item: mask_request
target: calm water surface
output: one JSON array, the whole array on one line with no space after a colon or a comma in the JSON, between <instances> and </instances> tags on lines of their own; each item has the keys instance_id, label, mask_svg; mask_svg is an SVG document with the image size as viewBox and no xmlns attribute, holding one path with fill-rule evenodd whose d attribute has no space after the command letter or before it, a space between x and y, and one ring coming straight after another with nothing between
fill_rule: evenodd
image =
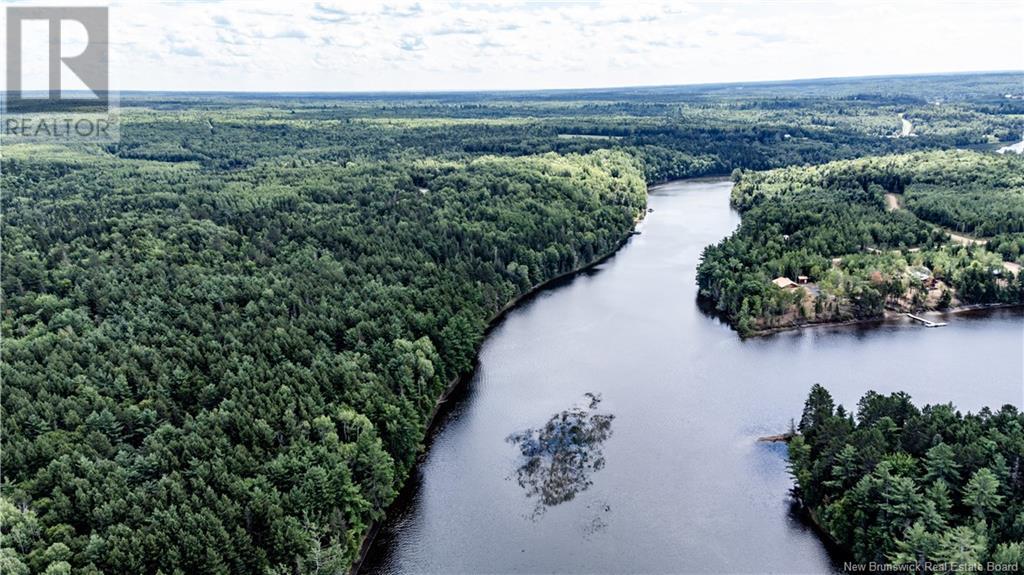
<instances>
[{"instance_id":1,"label":"calm water surface","mask_svg":"<svg viewBox=\"0 0 1024 575\"><path fill-rule=\"evenodd\" d=\"M652 188L649 205L654 209L627 247L593 271L541 294L509 315L486 339L474 379L440 425L407 494L380 533L362 570L368 573L829 573L837 567L817 537L792 513L784 446L755 443L758 436L785 431L815 381L827 385L837 400L850 408L865 391L907 391L919 402L953 402L964 411L1024 401L1024 317L1019 310L948 317L949 327L929 329L902 322L853 327L815 328L742 341L725 324L701 312L696 303L695 270L702 248L733 231L740 219L728 206L729 182L688 181Z\"/></svg>"}]
</instances>

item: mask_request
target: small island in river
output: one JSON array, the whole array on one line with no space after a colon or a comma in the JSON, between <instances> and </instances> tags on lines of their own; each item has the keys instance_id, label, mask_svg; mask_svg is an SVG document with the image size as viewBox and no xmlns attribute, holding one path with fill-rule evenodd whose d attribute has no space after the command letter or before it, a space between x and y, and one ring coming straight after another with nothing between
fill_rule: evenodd
<instances>
[{"instance_id":1,"label":"small island in river","mask_svg":"<svg viewBox=\"0 0 1024 575\"><path fill-rule=\"evenodd\" d=\"M891 314L1020 304L1024 299L1021 268L1024 238L1024 160L1019 157L961 151L930 152L843 160L817 166L785 168L763 172L735 171L731 202L743 215L743 222L731 236L705 249L697 276L700 290L742 335L755 335L804 325L881 319Z\"/></svg>"}]
</instances>

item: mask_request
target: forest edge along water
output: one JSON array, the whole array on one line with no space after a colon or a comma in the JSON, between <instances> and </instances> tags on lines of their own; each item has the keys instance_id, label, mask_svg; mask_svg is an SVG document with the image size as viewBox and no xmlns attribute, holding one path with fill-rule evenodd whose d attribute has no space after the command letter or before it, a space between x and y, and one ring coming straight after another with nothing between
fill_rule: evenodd
<instances>
[{"instance_id":1,"label":"forest edge along water","mask_svg":"<svg viewBox=\"0 0 1024 575\"><path fill-rule=\"evenodd\" d=\"M1024 289L1017 259L1021 248L1011 235L1023 225L1016 215L1001 219L1000 197L1013 204L1020 158L957 150L835 161L824 165L761 171L734 170L731 202L744 216L736 232L704 249L697 276L699 290L743 337L804 325L883 319L891 312L949 311L979 304L1017 305L1024 302ZM967 242L949 234L954 229L986 240ZM949 166L971 166L962 173Z\"/></svg>"},{"instance_id":2,"label":"forest edge along water","mask_svg":"<svg viewBox=\"0 0 1024 575\"><path fill-rule=\"evenodd\" d=\"M536 291L496 322L482 345L472 380L456 387L438 414L415 472L383 523L361 566L363 572L761 572L819 573L838 570L837 558L793 506L783 444L758 443L756 438L782 432L799 413L808 389L817 381L832 388L838 401L852 406L868 388L883 392L905 389L921 403L953 402L959 409L975 411L986 405L1020 404L1021 363L1008 360L1021 354L1020 309L967 314L940 331L911 327L908 320L842 327L826 326L742 340L731 328L698 308L693 275L701 249L733 231L740 218L728 205L729 182L689 180L651 187L648 203L654 210L625 249L585 272L557 282L558 289ZM601 447L601 468L588 473L574 499L551 506L538 518L532 517L536 499L516 483L516 471L524 462L506 438L561 414L578 414L587 393L601 395L600 413L614 416L614 432ZM956 354L968 354L991 373L967 389L955 383L972 377ZM614 554L612 548L634 550L625 556Z\"/></svg>"},{"instance_id":3,"label":"forest edge along water","mask_svg":"<svg viewBox=\"0 0 1024 575\"><path fill-rule=\"evenodd\" d=\"M614 248L590 261L538 284L526 292L510 301L489 320L483 336L485 340L494 328L516 307L525 303L544 290L557 288L561 284L569 281L577 275L589 271L612 257L628 243L631 238L638 234L637 229L650 211L646 203L635 219L633 226L618 242ZM463 391L475 374L475 370L452 379L436 403L434 409L429 416L423 449L418 457L416 465L417 469L428 451L437 429L438 419L447 413L446 409L459 393ZM358 558L353 564L349 571L351 575L355 575L359 573L381 526L381 521L376 521L368 530L361 543ZM410 479L390 507L383 521L392 515L392 511L404 504L408 496ZM700 178L709 181L724 181L724 178ZM479 351L474 361L478 365Z\"/></svg>"}]
</instances>

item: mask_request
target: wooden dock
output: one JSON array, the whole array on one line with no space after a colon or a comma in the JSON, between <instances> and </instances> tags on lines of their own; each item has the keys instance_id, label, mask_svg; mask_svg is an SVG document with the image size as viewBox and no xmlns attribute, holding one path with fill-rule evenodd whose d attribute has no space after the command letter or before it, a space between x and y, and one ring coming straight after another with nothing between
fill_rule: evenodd
<instances>
[{"instance_id":1,"label":"wooden dock","mask_svg":"<svg viewBox=\"0 0 1024 575\"><path fill-rule=\"evenodd\" d=\"M796 435L794 432L788 432L786 433L766 436L757 438L757 442L766 442L770 443L779 442L785 442L787 443L793 439Z\"/></svg>"},{"instance_id":2,"label":"wooden dock","mask_svg":"<svg viewBox=\"0 0 1024 575\"><path fill-rule=\"evenodd\" d=\"M919 316L909 313L905 313L906 316L913 320L917 321L921 323L926 327L932 328L933 327L940 327L948 325L946 322L935 322L931 321Z\"/></svg>"}]
</instances>

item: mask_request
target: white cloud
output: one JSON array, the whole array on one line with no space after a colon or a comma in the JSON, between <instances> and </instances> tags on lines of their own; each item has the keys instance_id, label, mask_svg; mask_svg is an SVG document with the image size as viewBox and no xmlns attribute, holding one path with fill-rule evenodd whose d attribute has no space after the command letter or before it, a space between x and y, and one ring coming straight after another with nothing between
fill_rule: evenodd
<instances>
[{"instance_id":1,"label":"white cloud","mask_svg":"<svg viewBox=\"0 0 1024 575\"><path fill-rule=\"evenodd\" d=\"M121 89L317 91L553 88L667 84L952 71L1024 69L1024 3L992 0L972 3L867 1L863 2L595 3L374 3L325 0L317 2L135 2L121 0L111 5L111 37Z\"/></svg>"},{"instance_id":2,"label":"white cloud","mask_svg":"<svg viewBox=\"0 0 1024 575\"><path fill-rule=\"evenodd\" d=\"M425 49L426 47L422 37L411 34L405 34L399 40L398 45L400 49L407 51L417 51Z\"/></svg>"}]
</instances>

